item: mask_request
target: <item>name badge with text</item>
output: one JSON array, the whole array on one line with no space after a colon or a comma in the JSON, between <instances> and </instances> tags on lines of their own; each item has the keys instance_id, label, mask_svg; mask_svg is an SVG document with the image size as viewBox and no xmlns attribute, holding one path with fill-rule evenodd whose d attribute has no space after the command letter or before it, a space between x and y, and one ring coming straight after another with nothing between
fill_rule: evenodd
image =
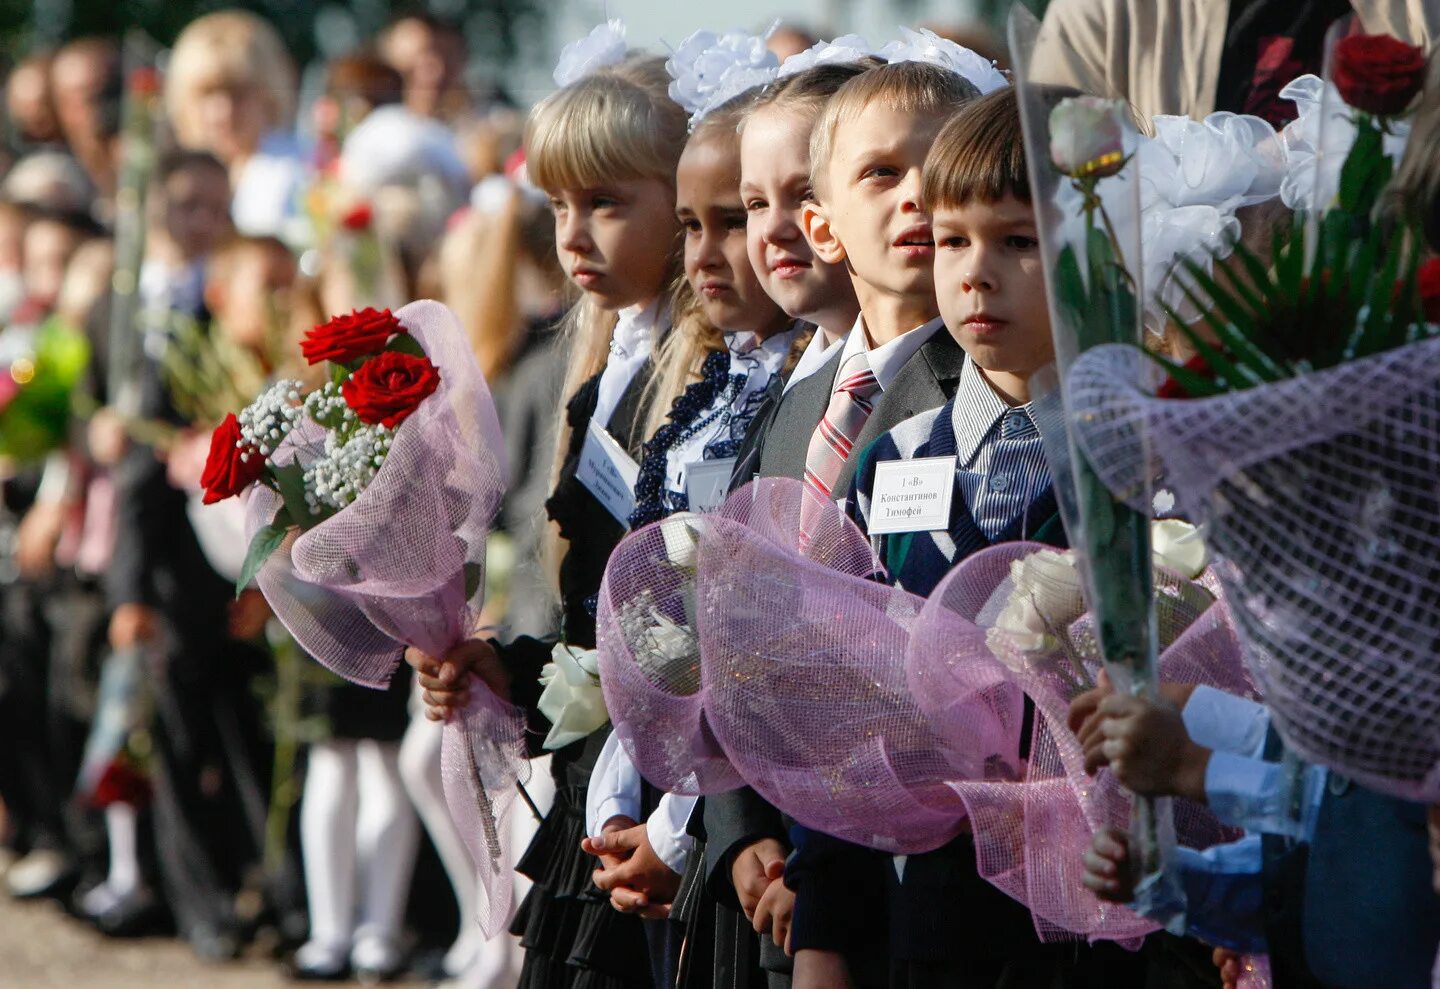
<instances>
[{"instance_id":1,"label":"name badge with text","mask_svg":"<svg viewBox=\"0 0 1440 989\"><path fill-rule=\"evenodd\" d=\"M634 490L638 478L639 466L623 447L602 427L592 421L588 427L576 475L578 481L623 525L628 525L628 520L635 507Z\"/></svg>"},{"instance_id":2,"label":"name badge with text","mask_svg":"<svg viewBox=\"0 0 1440 989\"><path fill-rule=\"evenodd\" d=\"M954 492L957 457L947 456L906 460L888 461L877 463L869 517L869 531L872 536L912 532L944 531L949 527L951 502Z\"/></svg>"},{"instance_id":3,"label":"name badge with text","mask_svg":"<svg viewBox=\"0 0 1440 989\"><path fill-rule=\"evenodd\" d=\"M732 457L688 463L685 467L685 486L690 511L700 513L712 511L722 505L727 495L730 480L737 458Z\"/></svg>"}]
</instances>

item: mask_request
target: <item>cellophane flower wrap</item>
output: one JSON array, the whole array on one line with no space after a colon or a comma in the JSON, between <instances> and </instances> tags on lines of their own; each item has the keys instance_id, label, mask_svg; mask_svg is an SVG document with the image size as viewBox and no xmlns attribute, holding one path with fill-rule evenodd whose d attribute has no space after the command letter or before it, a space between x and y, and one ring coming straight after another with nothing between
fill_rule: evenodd
<instances>
[{"instance_id":1,"label":"cellophane flower wrap","mask_svg":"<svg viewBox=\"0 0 1440 989\"><path fill-rule=\"evenodd\" d=\"M1190 290L1205 308L1208 337L1195 336L1198 359L1185 367L1148 359L1132 348L1104 348L1082 358L1070 372L1069 391L1083 414L1080 442L1113 490L1125 493L1139 476L1162 472L1185 514L1205 524L1250 668L1286 744L1301 756L1407 800L1440 800L1440 664L1437 660L1435 605L1440 596L1440 487L1440 382L1435 371L1440 329L1427 315L1426 276L1412 235L1391 236L1373 218L1393 169L1386 143L1419 85L1413 74L1408 95L1381 79L1394 118L1355 106L1343 111L1349 130L1342 163L1315 161L1316 172L1335 176L1335 189L1321 210L1280 231L1267 257L1236 250L1241 266L1216 279L1190 268ZM1347 36L1331 58L1342 92L1363 83L1363 67L1349 65L1370 43Z\"/></svg>"},{"instance_id":2,"label":"cellophane flower wrap","mask_svg":"<svg viewBox=\"0 0 1440 989\"><path fill-rule=\"evenodd\" d=\"M245 456L227 461L218 438L207 466L207 489L221 495L236 486L248 487L247 533L252 548L242 582L252 574L277 616L308 654L354 683L383 689L398 672L407 645L439 658L476 631L482 595L486 540L505 488L503 449L493 401L456 316L440 303L419 300L390 315L369 310L336 319L310 333L304 345L312 362L331 361L332 382L301 398L297 382L281 383L216 433L238 429ZM470 706L446 726L441 758L447 804L469 846L487 896L479 915L487 934L500 930L509 911L511 871L502 840L505 817L524 766L521 712L484 690L475 689Z\"/></svg>"},{"instance_id":3,"label":"cellophane flower wrap","mask_svg":"<svg viewBox=\"0 0 1440 989\"><path fill-rule=\"evenodd\" d=\"M1060 380L1079 354L1108 343L1139 344L1142 338L1144 256L1140 212L1139 137L1122 100L1070 95L1031 81L1039 22L1021 6L1010 13L1010 47L1014 56L1028 171L1041 243L1052 334ZM1074 441L1074 404L1063 387L1059 396L1063 411L1049 430L1041 428L1070 545L1076 551L1104 665L1118 691L1154 697L1158 654L1151 569L1149 478L1142 476L1132 502L1114 496ZM1184 891L1169 863L1174 836L1168 797L1134 800L1133 841L1137 873L1136 899L1142 911L1177 932L1183 929ZM1095 80L1090 93L1108 93L1103 80ZM1032 379L1032 394L1042 391Z\"/></svg>"}]
</instances>

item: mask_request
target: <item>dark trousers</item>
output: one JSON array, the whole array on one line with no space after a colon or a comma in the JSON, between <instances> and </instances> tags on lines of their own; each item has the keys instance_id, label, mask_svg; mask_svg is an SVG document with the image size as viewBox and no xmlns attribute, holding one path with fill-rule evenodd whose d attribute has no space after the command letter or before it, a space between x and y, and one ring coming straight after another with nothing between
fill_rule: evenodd
<instances>
[{"instance_id":1,"label":"dark trousers","mask_svg":"<svg viewBox=\"0 0 1440 989\"><path fill-rule=\"evenodd\" d=\"M246 871L260 860L271 759L261 728L260 713L249 682L258 658L248 647L214 639L206 645L181 646L156 681L154 730L154 821L158 864L162 886L182 934L229 933L236 926L232 902Z\"/></svg>"}]
</instances>

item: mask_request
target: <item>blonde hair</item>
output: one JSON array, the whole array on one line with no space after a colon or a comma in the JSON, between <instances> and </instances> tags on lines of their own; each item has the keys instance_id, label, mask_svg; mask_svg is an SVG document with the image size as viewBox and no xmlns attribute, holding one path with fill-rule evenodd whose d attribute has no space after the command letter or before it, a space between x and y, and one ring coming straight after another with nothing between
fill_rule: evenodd
<instances>
[{"instance_id":1,"label":"blonde hair","mask_svg":"<svg viewBox=\"0 0 1440 989\"><path fill-rule=\"evenodd\" d=\"M177 38L170 58L165 90L166 107L182 146L196 146L199 142L193 112L194 95L204 86L218 83L255 88L267 106L269 127L285 126L293 116L296 94L296 72L279 34L268 22L248 11L233 9L207 14L190 23Z\"/></svg>"},{"instance_id":2,"label":"blonde hair","mask_svg":"<svg viewBox=\"0 0 1440 989\"><path fill-rule=\"evenodd\" d=\"M1384 200L1384 209L1390 219L1402 218L1415 224L1431 251L1440 252L1440 164L1435 153L1440 137L1440 49L1431 55L1425 87L1413 113L1411 131L1407 146Z\"/></svg>"},{"instance_id":3,"label":"blonde hair","mask_svg":"<svg viewBox=\"0 0 1440 989\"><path fill-rule=\"evenodd\" d=\"M869 70L886 64L877 57L869 56L857 61L817 65L778 80L764 87L747 109L739 125L742 133L747 122L758 111L769 108L806 113L812 116L812 124L825 105L845 83Z\"/></svg>"},{"instance_id":4,"label":"blonde hair","mask_svg":"<svg viewBox=\"0 0 1440 989\"><path fill-rule=\"evenodd\" d=\"M906 61L885 65L860 74L842 85L828 102L811 133L810 144L812 187L818 196L823 194L823 178L828 168L839 126L857 118L873 103L880 103L899 112L930 115L945 115L979 94L975 86L957 73L926 63Z\"/></svg>"}]
</instances>

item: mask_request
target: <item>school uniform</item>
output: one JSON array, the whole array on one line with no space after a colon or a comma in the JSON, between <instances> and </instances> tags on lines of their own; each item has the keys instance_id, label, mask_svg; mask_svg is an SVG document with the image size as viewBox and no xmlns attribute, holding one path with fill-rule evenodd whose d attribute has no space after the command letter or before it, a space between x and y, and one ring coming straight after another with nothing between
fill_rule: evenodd
<instances>
[{"instance_id":1,"label":"school uniform","mask_svg":"<svg viewBox=\"0 0 1440 989\"><path fill-rule=\"evenodd\" d=\"M554 752L551 765L556 785L555 801L516 868L535 882L510 927L526 950L519 985L528 989L568 989L579 984L591 989L627 989L652 985L640 919L616 912L590 879L598 861L582 851L585 799L591 772L610 732L605 728ZM644 393L653 371L651 356L656 339L666 329L661 302L644 311L636 307L620 314L605 368L582 384L564 408L571 434L554 490L544 507L566 541L559 572L563 640L579 649L595 647L595 609L605 566L625 528L578 479L581 454L591 422L601 426L634 457L640 453L639 429L645 418ZM551 725L536 707L542 690L537 678L558 639L521 636L505 643L491 641L511 678L511 700L526 712L531 755L539 756Z\"/></svg>"},{"instance_id":2,"label":"school uniform","mask_svg":"<svg viewBox=\"0 0 1440 989\"><path fill-rule=\"evenodd\" d=\"M804 479L813 438L834 397L841 369L859 353L867 353L879 388L873 399L873 410L853 442L853 452L835 478L832 491L847 491L860 451L897 423L945 403L958 387L964 354L938 318L880 347L866 351L867 335L860 319L849 334L827 348L817 333L784 386L762 408L739 454L731 486L738 487L758 476ZM859 984L875 984L883 975L877 964L884 957L884 920L873 911L883 888L882 863L876 856L843 842L807 831L812 848L826 847L833 855L818 855L811 861L831 864L787 874L787 883L798 888L791 939L793 949L814 948L846 952ZM770 976L771 986L787 984L791 960L767 937L758 939L739 909L730 876L735 855L753 842L770 837L789 847L791 821L749 788L706 798L704 818L706 837L706 889L717 902L716 978L739 978L758 962Z\"/></svg>"}]
</instances>

